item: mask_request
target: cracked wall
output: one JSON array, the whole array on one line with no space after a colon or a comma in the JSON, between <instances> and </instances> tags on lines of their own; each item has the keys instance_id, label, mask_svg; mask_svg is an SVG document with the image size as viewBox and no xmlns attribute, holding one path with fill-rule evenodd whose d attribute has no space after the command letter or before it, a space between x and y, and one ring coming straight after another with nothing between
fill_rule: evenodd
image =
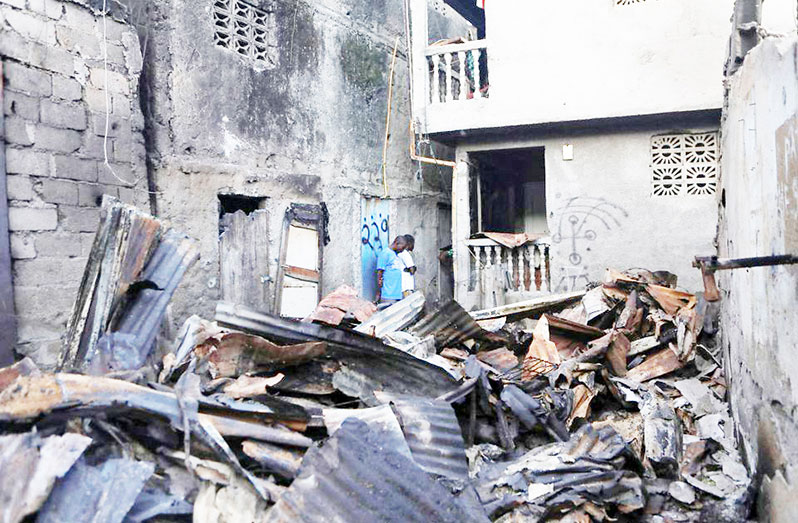
<instances>
[{"instance_id":1,"label":"cracked wall","mask_svg":"<svg viewBox=\"0 0 798 523\"><path fill-rule=\"evenodd\" d=\"M727 79L728 89L722 129L722 176L720 194L719 256L730 258L798 253L798 65L798 39L795 32L796 4L791 0L787 2L766 2L763 9L784 8L789 17L779 17L780 23L791 20L792 29L782 36L768 35L747 54L741 66ZM795 421L798 407L798 361L795 357L795 344L798 337L798 266L774 266L718 272L718 283L722 291L722 329L733 414L747 460L760 479L782 474L791 483L798 479L789 467L798 457L798 428ZM777 520L796 508L781 504L764 510L760 515L763 521Z\"/></svg>"}]
</instances>

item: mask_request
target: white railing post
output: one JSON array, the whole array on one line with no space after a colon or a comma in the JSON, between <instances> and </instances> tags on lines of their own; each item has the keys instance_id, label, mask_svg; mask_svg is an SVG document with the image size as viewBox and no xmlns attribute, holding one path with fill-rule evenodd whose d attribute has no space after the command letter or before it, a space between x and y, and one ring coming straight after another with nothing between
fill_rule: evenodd
<instances>
[{"instance_id":1,"label":"white railing post","mask_svg":"<svg viewBox=\"0 0 798 523\"><path fill-rule=\"evenodd\" d=\"M444 53L445 67L445 71L446 77L445 86L446 90L445 97L445 101L448 102L452 101L453 97L452 74L452 53Z\"/></svg>"},{"instance_id":2,"label":"white railing post","mask_svg":"<svg viewBox=\"0 0 798 523\"><path fill-rule=\"evenodd\" d=\"M440 102L440 84L439 71L440 55L434 54L432 57L433 66L432 79L432 103L435 104Z\"/></svg>"},{"instance_id":3,"label":"white railing post","mask_svg":"<svg viewBox=\"0 0 798 523\"><path fill-rule=\"evenodd\" d=\"M468 91L467 85L466 64L466 51L458 51L459 69L459 91L458 100L466 100Z\"/></svg>"}]
</instances>

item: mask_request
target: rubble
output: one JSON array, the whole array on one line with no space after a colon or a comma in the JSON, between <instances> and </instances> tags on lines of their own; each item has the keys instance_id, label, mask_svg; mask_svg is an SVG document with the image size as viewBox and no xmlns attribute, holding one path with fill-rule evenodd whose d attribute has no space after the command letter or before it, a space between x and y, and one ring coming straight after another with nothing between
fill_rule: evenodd
<instances>
[{"instance_id":1,"label":"rubble","mask_svg":"<svg viewBox=\"0 0 798 523\"><path fill-rule=\"evenodd\" d=\"M670 272L608 272L604 282L582 291L469 313L454 301L424 315L424 296L419 292L379 312L344 286L322 300L314 313L300 323L234 304L218 303L215 321L192 316L173 341L159 340L155 334L170 294L194 256L190 240L130 208L108 201L67 337L59 373L42 372L28 359L0 371L0 457L2 521L143 521L153 518L191 518L199 522L359 520L380 521L662 521L699 521L713 513L744 520L751 505L750 478L735 447L725 395L726 387L712 333L703 332L705 310L701 296L678 290Z\"/></svg>"}]
</instances>

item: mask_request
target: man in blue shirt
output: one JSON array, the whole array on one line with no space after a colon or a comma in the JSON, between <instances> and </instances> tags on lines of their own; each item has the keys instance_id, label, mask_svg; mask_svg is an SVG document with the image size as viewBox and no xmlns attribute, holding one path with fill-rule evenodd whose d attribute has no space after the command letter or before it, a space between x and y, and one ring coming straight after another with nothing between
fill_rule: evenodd
<instances>
[{"instance_id":1,"label":"man in blue shirt","mask_svg":"<svg viewBox=\"0 0 798 523\"><path fill-rule=\"evenodd\" d=\"M397 255L406 248L406 243L403 236L397 236L389 248L382 251L379 256L377 263L377 285L378 289L376 298L378 303L390 305L402 299L402 273L404 265Z\"/></svg>"}]
</instances>

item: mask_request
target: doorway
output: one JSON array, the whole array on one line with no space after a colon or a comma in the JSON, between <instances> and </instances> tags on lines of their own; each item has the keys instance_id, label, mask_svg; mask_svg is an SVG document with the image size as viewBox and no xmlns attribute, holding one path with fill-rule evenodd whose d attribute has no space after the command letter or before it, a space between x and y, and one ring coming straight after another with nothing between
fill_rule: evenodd
<instances>
[{"instance_id":1,"label":"doorway","mask_svg":"<svg viewBox=\"0 0 798 523\"><path fill-rule=\"evenodd\" d=\"M548 234L546 198L545 149L541 147L499 150L470 153L470 159L476 166L476 176L471 177L471 231L478 232L523 233L540 236Z\"/></svg>"}]
</instances>

